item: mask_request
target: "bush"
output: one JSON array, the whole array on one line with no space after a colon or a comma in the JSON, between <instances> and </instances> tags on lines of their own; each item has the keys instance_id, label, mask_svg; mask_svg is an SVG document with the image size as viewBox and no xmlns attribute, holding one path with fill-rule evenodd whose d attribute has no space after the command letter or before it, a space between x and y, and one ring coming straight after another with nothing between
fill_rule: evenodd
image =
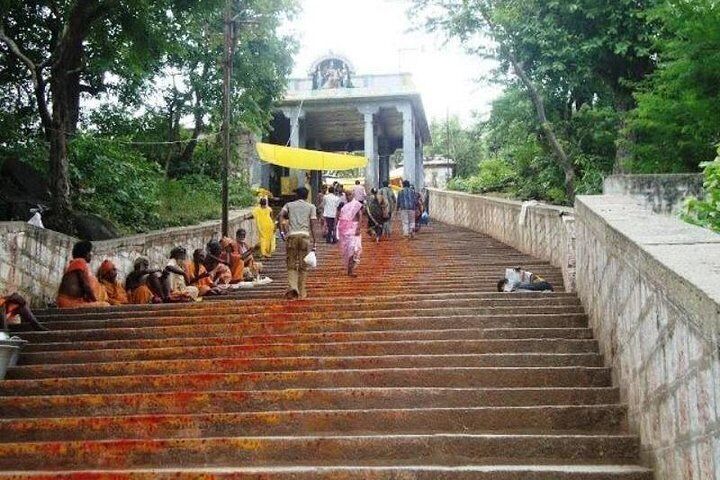
<instances>
[{"instance_id":1,"label":"bush","mask_svg":"<svg viewBox=\"0 0 720 480\"><path fill-rule=\"evenodd\" d=\"M498 158L491 158L480 163L479 168L479 173L466 179L453 179L449 184L449 188L473 193L502 192L511 185L515 177L515 172L509 164Z\"/></svg>"},{"instance_id":2,"label":"bush","mask_svg":"<svg viewBox=\"0 0 720 480\"><path fill-rule=\"evenodd\" d=\"M119 142L101 140L88 136L81 135L73 139L69 146L70 162L70 175L73 188L73 202L79 209L96 214L118 225L123 232L145 231L163 225L158 214L159 196L159 186L163 178L162 173L156 163L148 161L138 152Z\"/></svg>"},{"instance_id":3,"label":"bush","mask_svg":"<svg viewBox=\"0 0 720 480\"><path fill-rule=\"evenodd\" d=\"M705 179L704 183L705 195L704 199L690 198L686 203L686 208L683 217L691 223L711 229L720 233L720 147L718 150L718 156L714 161L702 163Z\"/></svg>"}]
</instances>

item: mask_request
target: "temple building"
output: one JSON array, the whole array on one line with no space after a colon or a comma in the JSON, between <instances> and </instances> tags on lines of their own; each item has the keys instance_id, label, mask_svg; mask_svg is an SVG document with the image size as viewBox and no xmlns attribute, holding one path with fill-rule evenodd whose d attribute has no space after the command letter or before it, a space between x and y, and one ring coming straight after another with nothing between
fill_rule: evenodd
<instances>
[{"instance_id":1,"label":"temple building","mask_svg":"<svg viewBox=\"0 0 720 480\"><path fill-rule=\"evenodd\" d=\"M391 168L390 157L400 148L403 153L403 178L422 189L425 176L423 169L423 146L431 142L430 133L421 98L412 82L410 74L357 75L351 63L340 55L330 54L315 61L305 78L290 79L285 97L278 105L272 123L272 131L264 141L273 144L332 152L363 152L368 161L365 171L365 184L367 188L376 187L389 178ZM316 192L325 172L292 170L264 163L259 165L253 176L258 183L268 188L276 195L287 194L293 186L310 184Z\"/></svg>"}]
</instances>

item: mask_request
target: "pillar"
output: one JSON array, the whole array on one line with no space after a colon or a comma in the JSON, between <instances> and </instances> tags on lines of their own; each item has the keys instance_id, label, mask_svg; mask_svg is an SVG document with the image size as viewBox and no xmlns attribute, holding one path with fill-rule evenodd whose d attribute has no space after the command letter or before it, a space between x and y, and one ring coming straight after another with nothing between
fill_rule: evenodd
<instances>
[{"instance_id":1,"label":"pillar","mask_svg":"<svg viewBox=\"0 0 720 480\"><path fill-rule=\"evenodd\" d=\"M396 106L403 118L403 157L404 179L413 184L415 183L416 166L415 131L412 105L408 103Z\"/></svg>"},{"instance_id":2,"label":"pillar","mask_svg":"<svg viewBox=\"0 0 720 480\"><path fill-rule=\"evenodd\" d=\"M301 136L301 121L305 116L305 112L298 107L296 108L283 108L282 111L284 116L290 120L290 147L297 148L303 148L303 136ZM290 174L291 176L295 175L298 183L298 187L305 185L305 174L304 170L299 170L291 169Z\"/></svg>"},{"instance_id":3,"label":"pillar","mask_svg":"<svg viewBox=\"0 0 720 480\"><path fill-rule=\"evenodd\" d=\"M367 190L378 187L378 170L376 150L376 139L374 121L374 115L379 112L379 107L370 105L366 105L358 107L358 111L364 116L364 150L367 161L365 176L365 186Z\"/></svg>"},{"instance_id":4,"label":"pillar","mask_svg":"<svg viewBox=\"0 0 720 480\"><path fill-rule=\"evenodd\" d=\"M415 185L417 190L420 191L424 186L424 148L422 138L419 138L418 141L416 160L416 178Z\"/></svg>"}]
</instances>

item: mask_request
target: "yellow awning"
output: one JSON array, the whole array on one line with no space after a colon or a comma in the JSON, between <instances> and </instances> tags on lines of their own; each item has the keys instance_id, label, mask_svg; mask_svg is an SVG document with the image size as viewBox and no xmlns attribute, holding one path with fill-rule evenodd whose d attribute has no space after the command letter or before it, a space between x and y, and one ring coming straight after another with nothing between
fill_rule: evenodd
<instances>
[{"instance_id":1,"label":"yellow awning","mask_svg":"<svg viewBox=\"0 0 720 480\"><path fill-rule=\"evenodd\" d=\"M355 155L348 155L288 147L263 143L257 143L256 148L261 160L271 164L293 169L310 170L347 170L360 168L364 168L367 164L367 158Z\"/></svg>"}]
</instances>

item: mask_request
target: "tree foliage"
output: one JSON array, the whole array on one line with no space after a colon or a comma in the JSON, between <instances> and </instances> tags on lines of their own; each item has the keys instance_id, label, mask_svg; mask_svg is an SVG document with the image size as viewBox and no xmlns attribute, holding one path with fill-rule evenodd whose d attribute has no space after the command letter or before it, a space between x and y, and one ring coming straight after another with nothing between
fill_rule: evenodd
<instances>
[{"instance_id":1,"label":"tree foliage","mask_svg":"<svg viewBox=\"0 0 720 480\"><path fill-rule=\"evenodd\" d=\"M220 150L213 134L219 131L224 0L2 0L0 34L0 162L9 155L31 161L48 175L56 216L67 210L78 209L99 213L124 226L134 221L138 230L163 223L156 219L161 203L156 192L162 193L166 178L176 179L182 184L184 175L199 174L208 182L217 183ZM279 31L280 22L296 11L295 0L234 0L232 14L237 22L232 94L233 132L248 128L260 132L268 126L272 103L281 96L290 67L294 43ZM127 188L108 189L108 200L88 197L86 191L105 189L107 178L128 183ZM137 210L124 202L124 195L137 198ZM69 231L71 227L51 222L51 226ZM191 179L190 188L202 183Z\"/></svg>"},{"instance_id":2,"label":"tree foliage","mask_svg":"<svg viewBox=\"0 0 720 480\"><path fill-rule=\"evenodd\" d=\"M699 163L712 159L714 146L720 142L720 7L716 0L617 0L611 2L596 0L415 0L413 15L424 28L461 41L469 53L496 59L499 66L493 80L506 86L504 95L494 103L490 118L470 128L481 147L475 161L478 172L464 181L454 181L454 187L480 191L496 188L514 196L570 203L575 193L599 193L605 175L621 172L669 172L696 171ZM498 168L497 161L505 162L513 173L510 181L505 180L508 170ZM463 175L473 174L471 167Z\"/></svg>"}]
</instances>

